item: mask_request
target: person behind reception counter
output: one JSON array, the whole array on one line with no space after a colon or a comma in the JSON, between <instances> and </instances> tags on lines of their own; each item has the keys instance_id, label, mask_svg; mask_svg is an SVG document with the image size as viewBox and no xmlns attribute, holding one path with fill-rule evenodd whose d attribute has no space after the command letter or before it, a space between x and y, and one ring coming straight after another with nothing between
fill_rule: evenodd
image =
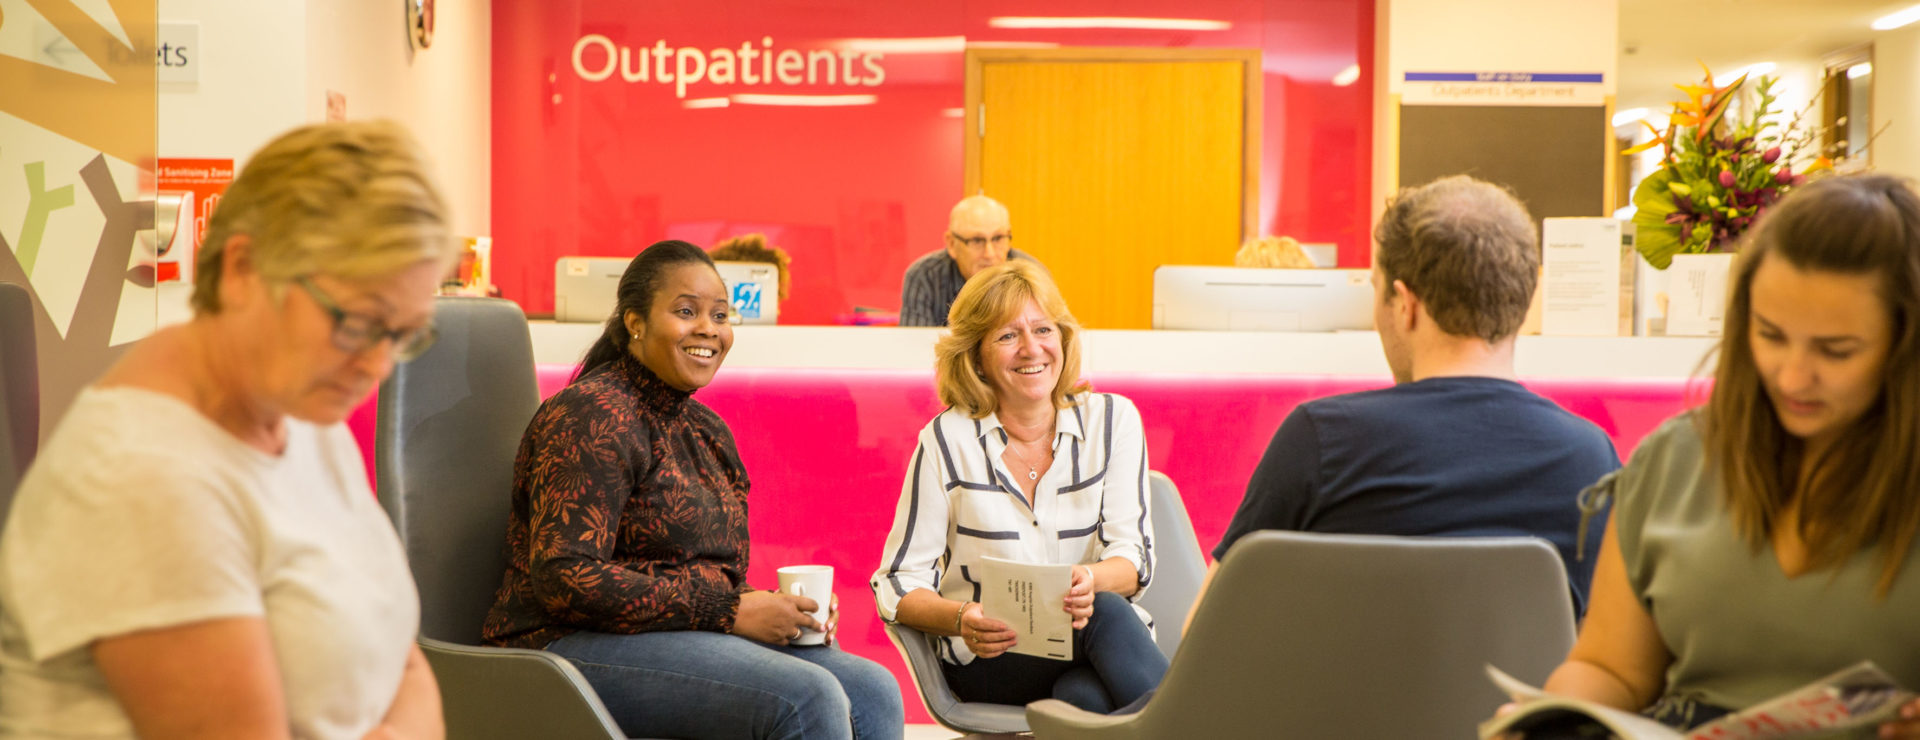
<instances>
[{"instance_id":1,"label":"person behind reception counter","mask_svg":"<svg viewBox=\"0 0 1920 740\"><path fill-rule=\"evenodd\" d=\"M962 199L951 210L945 248L925 254L912 263L904 275L900 319L900 326L946 326L950 308L965 283L980 271L1005 263L1011 259L1038 263L1029 255L1011 247L1012 237L1009 211L1002 203L984 195L976 195Z\"/></svg>"},{"instance_id":2,"label":"person behind reception counter","mask_svg":"<svg viewBox=\"0 0 1920 740\"><path fill-rule=\"evenodd\" d=\"M434 288L456 258L443 203L416 143L397 124L357 121L296 128L256 152L222 197L197 257L190 320L142 340L74 401L18 491L0 552L0 736L120 738L437 738L445 734L436 682L415 640L419 627L418 598L395 531L371 494L360 452L342 421L399 362L416 356L433 342Z\"/></svg>"},{"instance_id":3,"label":"person behind reception counter","mask_svg":"<svg viewBox=\"0 0 1920 740\"><path fill-rule=\"evenodd\" d=\"M949 407L921 431L872 587L881 617L936 636L943 675L960 700L1018 705L1053 697L1097 713L1130 703L1157 686L1168 666L1148 627L1148 615L1135 604L1153 573L1152 531L1147 512L1146 448L1140 413L1126 397L1094 393L1079 379L1080 329L1052 281L1037 264L1016 260L978 273L960 292L949 314L951 330L936 345L938 396ZM981 608L977 573L987 556L1027 562L1073 565L1063 609L1073 616L1073 661L1062 661L1006 652L1015 644L1012 628Z\"/></svg>"},{"instance_id":4,"label":"person behind reception counter","mask_svg":"<svg viewBox=\"0 0 1920 740\"><path fill-rule=\"evenodd\" d=\"M731 238L713 247L708 253L711 259L718 261L751 262L774 264L778 269L778 298L783 303L788 302L790 291L790 256L785 250L768 244L765 236L759 232Z\"/></svg>"},{"instance_id":5,"label":"person behind reception counter","mask_svg":"<svg viewBox=\"0 0 1920 740\"><path fill-rule=\"evenodd\" d=\"M1523 205L1503 188L1460 175L1402 191L1389 201L1374 235L1375 325L1396 386L1314 400L1296 407L1275 431L1228 529L1214 550L1215 567L1242 536L1263 529L1360 534L1465 536L1536 535L1554 544L1567 571L1577 614L1583 607L1599 536L1584 536L1577 492L1620 466L1610 439L1600 428L1521 386L1514 370L1515 338L1534 292L1539 259L1534 223Z\"/></svg>"},{"instance_id":6,"label":"person behind reception counter","mask_svg":"<svg viewBox=\"0 0 1920 740\"><path fill-rule=\"evenodd\" d=\"M507 545L509 565L482 631L489 644L551 650L576 664L626 733L636 737L900 738L905 728L899 687L887 669L829 644L837 624L837 597L823 625L810 616L820 605L813 599L748 586L748 479L727 424L691 394L710 383L733 345L729 293L707 253L683 241L662 241L635 256L618 283L616 308L570 384L542 404L530 423L516 459ZM806 628L827 632L829 645L791 644Z\"/></svg>"},{"instance_id":7,"label":"person behind reception counter","mask_svg":"<svg viewBox=\"0 0 1920 740\"><path fill-rule=\"evenodd\" d=\"M1920 196L1903 180L1886 176L1852 176L1821 180L1789 194L1756 224L1735 267L1711 395L1704 407L1671 419L1642 442L1626 467L1594 489L1615 499L1595 575L1592 606L1572 653L1544 685L1548 692L1578 696L1689 728L1870 658L1908 689L1920 689L1920 575L1915 566L1920 517L1920 247ZM1920 702L1913 702L1897 721L1879 727L1878 737L1920 737Z\"/></svg>"},{"instance_id":8,"label":"person behind reception counter","mask_svg":"<svg viewBox=\"0 0 1920 740\"><path fill-rule=\"evenodd\" d=\"M1234 257L1234 267L1301 269L1310 269L1316 266L1296 239L1282 236L1264 236L1249 241L1242 245Z\"/></svg>"}]
</instances>

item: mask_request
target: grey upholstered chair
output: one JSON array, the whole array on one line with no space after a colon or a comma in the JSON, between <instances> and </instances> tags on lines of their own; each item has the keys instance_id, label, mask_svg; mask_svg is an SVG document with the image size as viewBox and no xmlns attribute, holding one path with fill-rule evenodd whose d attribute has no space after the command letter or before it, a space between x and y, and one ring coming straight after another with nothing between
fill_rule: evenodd
<instances>
[{"instance_id":1,"label":"grey upholstered chair","mask_svg":"<svg viewBox=\"0 0 1920 740\"><path fill-rule=\"evenodd\" d=\"M888 636L905 659L925 708L934 720L948 729L965 734L1021 733L1027 731L1027 719L1021 706L977 702L965 702L958 699L946 681L930 639L937 639L906 625L888 622L885 626Z\"/></svg>"},{"instance_id":2,"label":"grey upholstered chair","mask_svg":"<svg viewBox=\"0 0 1920 740\"><path fill-rule=\"evenodd\" d=\"M1412 538L1263 531L1243 537L1226 555L1161 688L1143 710L1133 715L1110 716L1087 713L1052 699L1028 705L1027 717L1037 738L1294 737L1475 737L1477 725L1504 701L1482 669L1489 663L1537 686L1567 654L1575 634L1564 568L1551 545L1534 538Z\"/></svg>"},{"instance_id":3,"label":"grey upholstered chair","mask_svg":"<svg viewBox=\"0 0 1920 740\"><path fill-rule=\"evenodd\" d=\"M37 450L40 420L37 357L32 297L24 286L0 282L0 528L4 525L14 492Z\"/></svg>"},{"instance_id":4,"label":"grey upholstered chair","mask_svg":"<svg viewBox=\"0 0 1920 740\"><path fill-rule=\"evenodd\" d=\"M523 432L539 403L530 338L522 310L509 300L441 297L436 306L440 340L420 358L397 367L380 389L375 450L379 497L403 541L422 601L421 643L440 683L449 738L624 738L597 695L573 666L551 652L480 647L481 625L502 580L514 458Z\"/></svg>"},{"instance_id":5,"label":"grey upholstered chair","mask_svg":"<svg viewBox=\"0 0 1920 740\"><path fill-rule=\"evenodd\" d=\"M1174 483L1163 474L1153 470L1150 474L1150 510L1154 531L1154 577L1140 603L1153 615L1157 630L1157 644L1170 658L1179 644L1179 628L1196 594L1206 568L1189 519ZM960 733L1026 733L1028 726L1023 707L958 700L945 680L929 636L911 627L888 623L887 634L905 659L927 712L941 725Z\"/></svg>"},{"instance_id":6,"label":"grey upholstered chair","mask_svg":"<svg viewBox=\"0 0 1920 740\"><path fill-rule=\"evenodd\" d=\"M1153 617L1157 644L1170 661L1181 643L1181 628L1206 574L1206 561L1175 483L1163 473L1152 471L1149 475L1150 487L1149 506L1153 529L1154 568L1151 583L1139 602Z\"/></svg>"}]
</instances>

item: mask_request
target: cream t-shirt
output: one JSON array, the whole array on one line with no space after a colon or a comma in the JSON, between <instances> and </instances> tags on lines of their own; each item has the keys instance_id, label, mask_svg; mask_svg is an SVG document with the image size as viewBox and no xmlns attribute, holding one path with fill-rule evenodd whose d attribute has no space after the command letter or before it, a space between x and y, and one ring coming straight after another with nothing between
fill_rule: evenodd
<instances>
[{"instance_id":1,"label":"cream t-shirt","mask_svg":"<svg viewBox=\"0 0 1920 740\"><path fill-rule=\"evenodd\" d=\"M393 702L418 628L419 602L397 536L369 491L359 450L343 425L321 427L289 418L285 452L276 457L248 446L178 399L142 389L83 390L23 481L0 541L0 737L132 738L131 725L91 658L91 642L135 631L235 616L262 617L269 627L294 738L359 738L377 724Z\"/></svg>"}]
</instances>

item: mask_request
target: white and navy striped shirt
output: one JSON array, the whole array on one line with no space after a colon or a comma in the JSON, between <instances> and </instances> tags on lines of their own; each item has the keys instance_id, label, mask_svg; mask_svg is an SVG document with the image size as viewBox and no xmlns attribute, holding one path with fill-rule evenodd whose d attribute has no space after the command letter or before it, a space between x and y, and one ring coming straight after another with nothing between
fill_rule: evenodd
<instances>
[{"instance_id":1,"label":"white and navy striped shirt","mask_svg":"<svg viewBox=\"0 0 1920 740\"><path fill-rule=\"evenodd\" d=\"M1039 479L1030 502L1001 458L1008 438L996 414L977 420L954 408L941 413L920 432L879 568L870 581L882 619L892 622L901 598L916 589L929 589L954 602L981 601L976 565L984 555L1034 563L1087 564L1118 556L1133 563L1139 574L1138 600L1152 577L1152 533L1147 511L1147 460L1141 416L1131 401L1118 395L1082 393L1070 408L1058 410L1053 463ZM941 642L940 655L951 663L967 664L975 657L955 636ZM1135 605L1142 619L1151 624L1149 616Z\"/></svg>"}]
</instances>

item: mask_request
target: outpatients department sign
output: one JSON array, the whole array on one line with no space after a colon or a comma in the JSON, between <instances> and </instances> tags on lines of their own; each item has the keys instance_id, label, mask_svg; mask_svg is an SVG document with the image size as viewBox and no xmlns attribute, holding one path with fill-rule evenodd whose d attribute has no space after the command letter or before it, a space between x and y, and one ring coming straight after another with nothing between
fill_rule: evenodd
<instances>
[{"instance_id":1,"label":"outpatients department sign","mask_svg":"<svg viewBox=\"0 0 1920 740\"><path fill-rule=\"evenodd\" d=\"M617 77L624 82L673 85L676 98L686 98L688 86L700 83L742 86L805 86L834 85L854 87L874 87L885 82L882 54L851 49L818 49L778 48L771 36L730 47L705 49L690 46L674 47L659 39L650 46L624 46L601 34L587 34L575 41L571 53L572 69L579 78L588 82L603 82Z\"/></svg>"}]
</instances>

